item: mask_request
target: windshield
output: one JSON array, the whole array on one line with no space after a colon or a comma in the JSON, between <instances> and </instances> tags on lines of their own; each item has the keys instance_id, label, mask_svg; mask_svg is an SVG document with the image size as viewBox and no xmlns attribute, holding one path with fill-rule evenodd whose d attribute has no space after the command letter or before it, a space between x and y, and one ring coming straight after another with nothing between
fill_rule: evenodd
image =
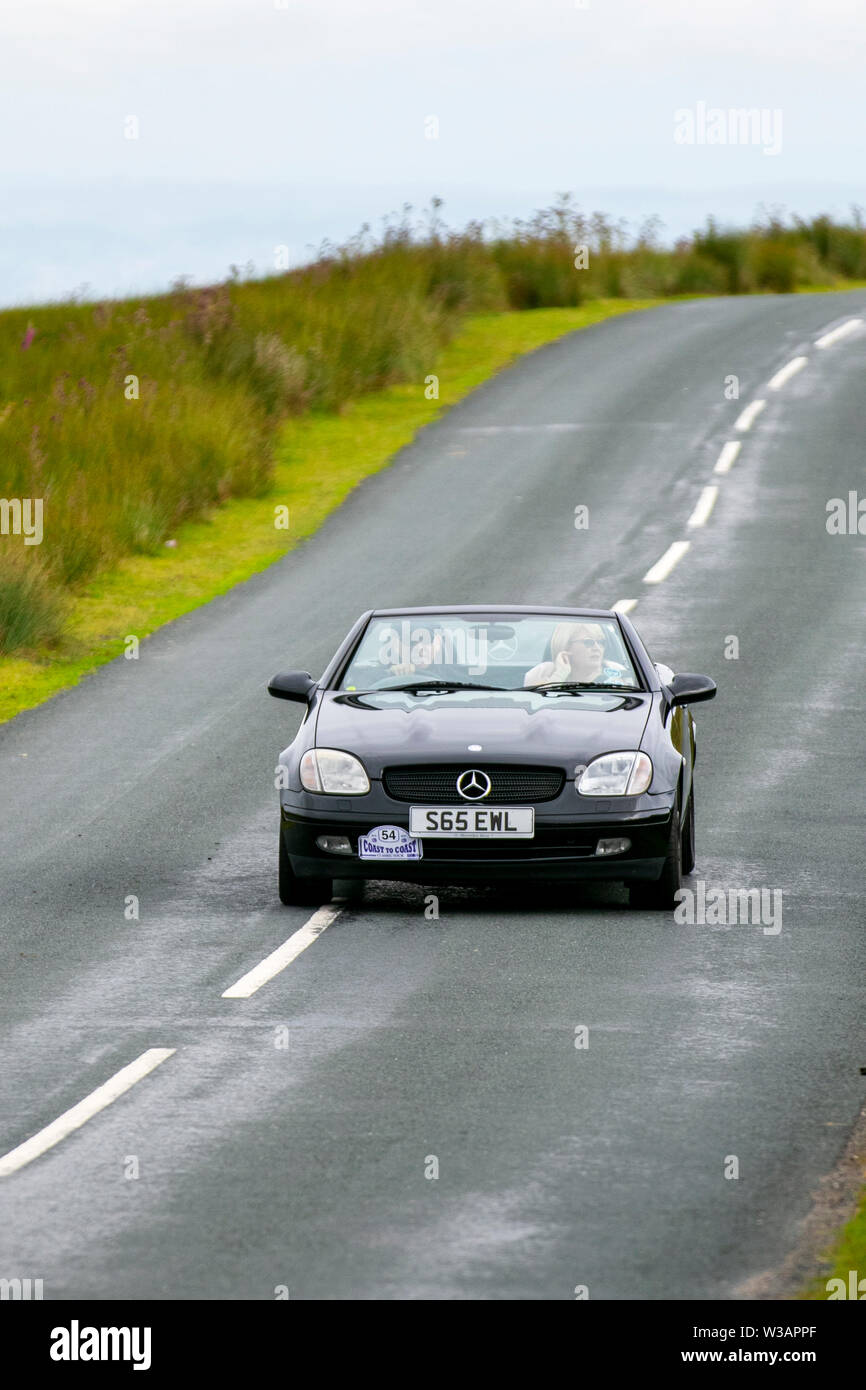
<instances>
[{"instance_id":1,"label":"windshield","mask_svg":"<svg viewBox=\"0 0 866 1390\"><path fill-rule=\"evenodd\" d=\"M616 620L567 618L539 615L457 615L447 614L372 618L338 687L345 691L380 690L414 686L431 689L442 683L508 690L568 684L592 688L641 689L640 683Z\"/></svg>"}]
</instances>

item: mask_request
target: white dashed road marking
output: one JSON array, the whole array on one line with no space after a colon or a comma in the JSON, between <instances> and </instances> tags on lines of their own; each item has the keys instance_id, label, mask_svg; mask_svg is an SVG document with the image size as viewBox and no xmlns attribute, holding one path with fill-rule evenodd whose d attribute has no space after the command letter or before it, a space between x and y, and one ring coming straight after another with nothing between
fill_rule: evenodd
<instances>
[{"instance_id":1,"label":"white dashed road marking","mask_svg":"<svg viewBox=\"0 0 866 1390\"><path fill-rule=\"evenodd\" d=\"M643 577L643 582L647 584L657 584L666 578L690 547L690 541L680 541L672 544L660 559Z\"/></svg>"},{"instance_id":2,"label":"white dashed road marking","mask_svg":"<svg viewBox=\"0 0 866 1390\"><path fill-rule=\"evenodd\" d=\"M816 340L815 346L820 349L826 348L863 326L863 320L859 318L852 318L826 333Z\"/></svg>"},{"instance_id":3,"label":"white dashed road marking","mask_svg":"<svg viewBox=\"0 0 866 1390\"><path fill-rule=\"evenodd\" d=\"M342 912L341 899L336 899L333 903L319 908L308 921L273 952L222 994L222 998L247 998L284 969L317 939L321 934Z\"/></svg>"},{"instance_id":4,"label":"white dashed road marking","mask_svg":"<svg viewBox=\"0 0 866 1390\"><path fill-rule=\"evenodd\" d=\"M176 1051L172 1048L153 1048L146 1051L82 1100L32 1137L0 1158L0 1177L7 1176L21 1168L54 1146L118 1098L152 1071Z\"/></svg>"},{"instance_id":5,"label":"white dashed road marking","mask_svg":"<svg viewBox=\"0 0 866 1390\"><path fill-rule=\"evenodd\" d=\"M778 390L782 387L807 364L808 359L804 356L799 356L792 359L771 378L768 384L770 390Z\"/></svg>"},{"instance_id":6,"label":"white dashed road marking","mask_svg":"<svg viewBox=\"0 0 866 1390\"><path fill-rule=\"evenodd\" d=\"M744 432L750 429L756 417L764 408L767 400L761 399L752 402L743 410L735 423L734 427L737 431Z\"/></svg>"},{"instance_id":7,"label":"white dashed road marking","mask_svg":"<svg viewBox=\"0 0 866 1390\"><path fill-rule=\"evenodd\" d=\"M711 485L704 488L697 504L687 522L688 527L692 528L704 525L711 513L717 498L719 490L718 486Z\"/></svg>"},{"instance_id":8,"label":"white dashed road marking","mask_svg":"<svg viewBox=\"0 0 866 1390\"><path fill-rule=\"evenodd\" d=\"M714 468L715 474L724 474L728 472L738 456L742 446L741 441L729 441L724 444Z\"/></svg>"},{"instance_id":9,"label":"white dashed road marking","mask_svg":"<svg viewBox=\"0 0 866 1390\"><path fill-rule=\"evenodd\" d=\"M637 599L628 598L630 599L622 599L613 605L612 611L618 613L627 614L633 610L638 603Z\"/></svg>"}]
</instances>

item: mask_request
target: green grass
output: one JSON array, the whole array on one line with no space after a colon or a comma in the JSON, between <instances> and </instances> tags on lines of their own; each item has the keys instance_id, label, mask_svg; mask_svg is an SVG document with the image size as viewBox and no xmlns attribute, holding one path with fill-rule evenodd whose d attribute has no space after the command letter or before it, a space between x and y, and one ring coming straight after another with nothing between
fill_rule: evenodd
<instances>
[{"instance_id":1,"label":"green grass","mask_svg":"<svg viewBox=\"0 0 866 1390\"><path fill-rule=\"evenodd\" d=\"M844 283L822 284L804 284L796 286L795 292L808 294L836 292L843 290L856 290L866 288L866 279L853 279Z\"/></svg>"},{"instance_id":2,"label":"green grass","mask_svg":"<svg viewBox=\"0 0 866 1390\"><path fill-rule=\"evenodd\" d=\"M517 357L567 333L615 315L652 306L658 300L596 300L580 307L478 315L466 321L461 332L428 367L439 376L439 400L430 402L424 395L423 377L358 398L341 414L312 413L289 421L279 431L270 481L255 497L232 499L213 509L206 519L183 523L172 532L177 548L121 558L112 568L90 580L68 599L61 646L0 658L0 722L43 701L123 652L125 636L142 637L263 569L316 530L359 481L384 467L417 431ZM290 530L275 529L275 507L289 508Z\"/></svg>"},{"instance_id":3,"label":"green grass","mask_svg":"<svg viewBox=\"0 0 866 1390\"><path fill-rule=\"evenodd\" d=\"M859 1280L866 1279L866 1185L861 1192L859 1207L854 1217L842 1229L832 1248L826 1254L828 1272L816 1278L801 1296L808 1301L823 1301L828 1299L827 1283L832 1277L843 1280L846 1295L850 1297L849 1282L849 1271L855 1271ZM866 1298L866 1290L857 1297ZM866 1165L864 1165L864 1176L866 1176Z\"/></svg>"}]
</instances>

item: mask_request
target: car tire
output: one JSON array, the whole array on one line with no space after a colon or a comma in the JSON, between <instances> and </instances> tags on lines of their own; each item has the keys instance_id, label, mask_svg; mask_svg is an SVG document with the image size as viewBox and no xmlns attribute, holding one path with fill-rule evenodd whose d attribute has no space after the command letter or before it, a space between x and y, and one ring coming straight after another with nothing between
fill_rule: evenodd
<instances>
[{"instance_id":1,"label":"car tire","mask_svg":"<svg viewBox=\"0 0 866 1390\"><path fill-rule=\"evenodd\" d=\"M689 800L689 805L683 835L682 858L682 875L688 875L694 872L696 865L694 781L692 783Z\"/></svg>"},{"instance_id":2,"label":"car tire","mask_svg":"<svg viewBox=\"0 0 866 1390\"><path fill-rule=\"evenodd\" d=\"M675 895L682 887L684 836L679 823L679 804L678 799L672 811L666 856L659 880L649 882L643 881L632 883L629 888L629 900L632 907L643 909L663 910L674 908L677 904Z\"/></svg>"},{"instance_id":3,"label":"car tire","mask_svg":"<svg viewBox=\"0 0 866 1390\"><path fill-rule=\"evenodd\" d=\"M322 877L304 878L297 876L293 870L282 832L279 834L279 863L278 888L280 900L283 905L318 905L330 901L333 889L331 879Z\"/></svg>"}]
</instances>

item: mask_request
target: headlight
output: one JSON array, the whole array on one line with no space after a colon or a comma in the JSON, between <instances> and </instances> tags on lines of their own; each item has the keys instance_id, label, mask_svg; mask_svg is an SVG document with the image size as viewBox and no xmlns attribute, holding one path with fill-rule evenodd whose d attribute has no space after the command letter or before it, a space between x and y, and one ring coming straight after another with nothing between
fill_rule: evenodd
<instances>
[{"instance_id":1,"label":"headlight","mask_svg":"<svg viewBox=\"0 0 866 1390\"><path fill-rule=\"evenodd\" d=\"M364 767L356 757L343 751L330 749L314 749L306 751L300 762L300 778L302 786L308 791L331 794L361 794L369 792L370 784Z\"/></svg>"},{"instance_id":2,"label":"headlight","mask_svg":"<svg viewBox=\"0 0 866 1390\"><path fill-rule=\"evenodd\" d=\"M653 772L651 760L644 752L627 751L602 755L591 762L577 780L576 787L580 795L601 797L624 795L632 796L640 794L647 790L652 780Z\"/></svg>"}]
</instances>

